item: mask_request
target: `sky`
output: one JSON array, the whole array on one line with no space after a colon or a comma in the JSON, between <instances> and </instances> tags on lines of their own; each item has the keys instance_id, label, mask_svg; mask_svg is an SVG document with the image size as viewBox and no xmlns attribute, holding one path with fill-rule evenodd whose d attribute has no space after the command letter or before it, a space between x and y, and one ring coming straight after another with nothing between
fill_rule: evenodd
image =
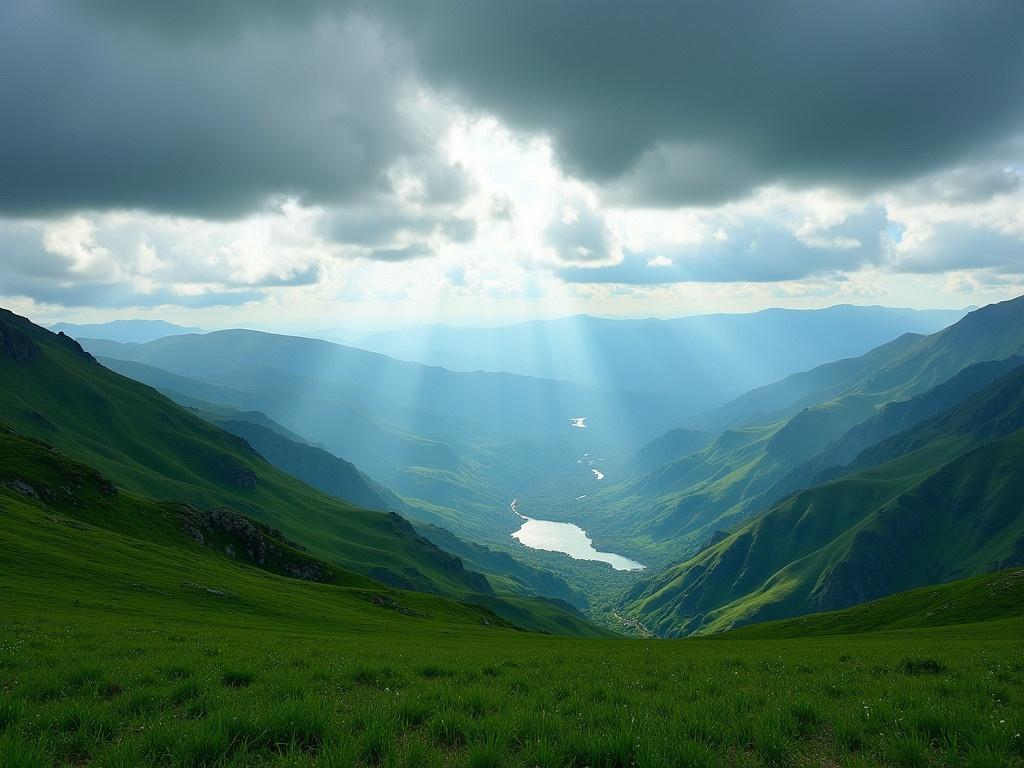
<instances>
[{"instance_id":1,"label":"sky","mask_svg":"<svg viewBox=\"0 0 1024 768\"><path fill-rule=\"evenodd\" d=\"M0 304L41 321L156 317L192 325L303 329L395 327L419 322L488 323L570 315L663 316L844 303L959 308L1024 294L1024 4L1018 1L870 0L653 2L305 0L3 0L0 17Z\"/></svg>"}]
</instances>

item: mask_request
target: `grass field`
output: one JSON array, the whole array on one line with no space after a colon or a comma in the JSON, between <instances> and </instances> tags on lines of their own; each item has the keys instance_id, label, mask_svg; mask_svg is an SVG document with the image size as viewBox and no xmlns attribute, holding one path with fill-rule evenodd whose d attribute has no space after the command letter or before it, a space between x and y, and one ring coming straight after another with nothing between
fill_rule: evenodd
<instances>
[{"instance_id":1,"label":"grass field","mask_svg":"<svg viewBox=\"0 0 1024 768\"><path fill-rule=\"evenodd\" d=\"M3 766L96 765L455 766L782 766L786 765L1011 766L1024 764L1024 657L1020 654L1024 623L1016 620L944 630L797 640L700 639L679 641L575 640L436 624L415 633L311 622L255 622L232 617L198 624L180 616L125 616L91 608L8 606L0 631L0 751Z\"/></svg>"}]
</instances>

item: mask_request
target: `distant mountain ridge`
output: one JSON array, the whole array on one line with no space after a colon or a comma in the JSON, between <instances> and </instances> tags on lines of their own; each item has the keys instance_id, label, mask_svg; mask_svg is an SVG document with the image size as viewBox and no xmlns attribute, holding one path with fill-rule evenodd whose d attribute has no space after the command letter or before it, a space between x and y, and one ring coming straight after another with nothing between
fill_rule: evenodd
<instances>
[{"instance_id":1,"label":"distant mountain ridge","mask_svg":"<svg viewBox=\"0 0 1024 768\"><path fill-rule=\"evenodd\" d=\"M1005 360L977 363L964 369L951 379L910 399L890 403L870 419L854 427L823 451L789 473L766 493L767 498L778 499L796 490L834 479L864 466L864 460L856 461L862 452L869 456L876 452L873 447L961 403L1010 372L1024 365L1024 357L1016 355Z\"/></svg>"},{"instance_id":2,"label":"distant mountain ridge","mask_svg":"<svg viewBox=\"0 0 1024 768\"><path fill-rule=\"evenodd\" d=\"M494 328L435 326L379 333L360 338L354 345L392 356L461 371L505 371L544 378L574 381L612 389L667 390L701 397L707 408L749 389L838 358L859 355L906 332L930 334L960 319L964 311L914 310L841 305L815 310L770 309L748 314L715 314L666 319L609 319L583 315L553 320L540 320Z\"/></svg>"},{"instance_id":3,"label":"distant mountain ridge","mask_svg":"<svg viewBox=\"0 0 1024 768\"><path fill-rule=\"evenodd\" d=\"M120 320L91 324L79 324L60 322L50 326L50 330L64 333L76 339L90 338L110 340L125 343L144 343L168 336L204 332L202 328L181 326L161 320L148 320L134 319L132 320Z\"/></svg>"}]
</instances>

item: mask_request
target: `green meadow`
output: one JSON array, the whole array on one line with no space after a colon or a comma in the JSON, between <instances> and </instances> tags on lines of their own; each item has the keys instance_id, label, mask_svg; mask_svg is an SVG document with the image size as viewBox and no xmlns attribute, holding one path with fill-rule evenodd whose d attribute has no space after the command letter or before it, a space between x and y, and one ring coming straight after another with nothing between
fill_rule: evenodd
<instances>
[{"instance_id":1,"label":"green meadow","mask_svg":"<svg viewBox=\"0 0 1024 768\"><path fill-rule=\"evenodd\" d=\"M797 640L731 637L671 641L566 639L420 618L377 627L333 617L275 621L235 615L199 623L182 613L161 615L159 600L140 593L136 606L153 608L150 615L114 614L76 605L13 606L0 625L0 751L4 766L92 765L103 766L519 766L614 767L639 766L1024 766L1024 663L1021 619L948 628Z\"/></svg>"}]
</instances>

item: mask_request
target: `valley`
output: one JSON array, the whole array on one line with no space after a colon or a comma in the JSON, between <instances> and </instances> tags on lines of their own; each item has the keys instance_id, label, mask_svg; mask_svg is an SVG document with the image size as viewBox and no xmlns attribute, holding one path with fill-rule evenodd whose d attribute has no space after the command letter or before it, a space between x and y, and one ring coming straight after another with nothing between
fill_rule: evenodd
<instances>
[{"instance_id":1,"label":"valley","mask_svg":"<svg viewBox=\"0 0 1024 768\"><path fill-rule=\"evenodd\" d=\"M620 631L625 615L660 634L685 634L706 626L727 627L795 608L790 588L769 588L792 565L784 559L769 560L749 596L755 611L727 605L739 596L708 598L708 578L724 578L705 570L750 519L762 526L795 491L822 483L821 494L842 476L868 471L867 454L970 400L1017 369L1024 347L1024 311L1020 299L977 311L931 335L904 333L861 355L792 374L704 412L688 413L695 401L680 394L594 388L593 384L531 378L516 374L447 371L321 341L240 331L178 334L143 343L82 339L84 346L108 367L160 389L179 404L252 441L273 461L322 489L403 515L428 539L462 555L476 546L546 573L548 588L516 587L538 597L566 599L593 620ZM907 459L892 468L896 483L858 485L853 476L839 492L854 504L891 505L925 476L909 473ZM933 430L916 444L948 447L921 454L937 470L977 443L965 436L951 442ZM879 588L860 586L799 608L840 607ZM1021 427L1009 411L999 414L999 432L985 431L985 440ZM985 567L1013 563L1015 533L1010 529L1006 553ZM524 349L511 342L504 360L523 359ZM348 468L330 466L333 455L355 460ZM705 597L691 607L687 596L697 588ZM700 573L693 587L676 574ZM859 487L887 489L865 498ZM954 570L934 581L972 573ZM790 594L778 605L766 595ZM355 479L339 486L339 471ZM892 450L875 465L900 457ZM625 332L610 323L601 332Z\"/></svg>"},{"instance_id":2,"label":"valley","mask_svg":"<svg viewBox=\"0 0 1024 768\"><path fill-rule=\"evenodd\" d=\"M311 340L246 332L184 333L142 343L57 336L7 312L2 318L0 501L4 514L6 616L0 669L21 681L0 699L2 752L31 765L77 758L191 765L501 765L670 765L681 748L692 765L775 765L833 760L1020 761L1012 735L977 718L1021 716L1013 706L966 681L996 673L1017 702L1024 525L1018 501L1024 482L1024 299L981 309L931 336L902 336L862 356L798 373L705 413L665 415L666 394L597 390L582 384L436 370ZM140 740L130 724L148 719L148 707L170 706L174 727ZM960 706L939 716L928 703L953 675ZM620 709L645 711L643 725L600 734ZM503 704L511 691L552 716L546 725ZM122 633L142 650L138 662L114 669ZM693 693L666 708L658 692L685 683ZM867 726L876 711L914 727ZM57 629L71 625L83 651L69 648ZM709 725L743 709L736 731ZM847 682L841 697L827 693L837 673ZM74 707L82 726L53 718ZM294 703L285 709L264 704L279 695ZM55 618L36 621L38 604Z\"/></svg>"}]
</instances>

